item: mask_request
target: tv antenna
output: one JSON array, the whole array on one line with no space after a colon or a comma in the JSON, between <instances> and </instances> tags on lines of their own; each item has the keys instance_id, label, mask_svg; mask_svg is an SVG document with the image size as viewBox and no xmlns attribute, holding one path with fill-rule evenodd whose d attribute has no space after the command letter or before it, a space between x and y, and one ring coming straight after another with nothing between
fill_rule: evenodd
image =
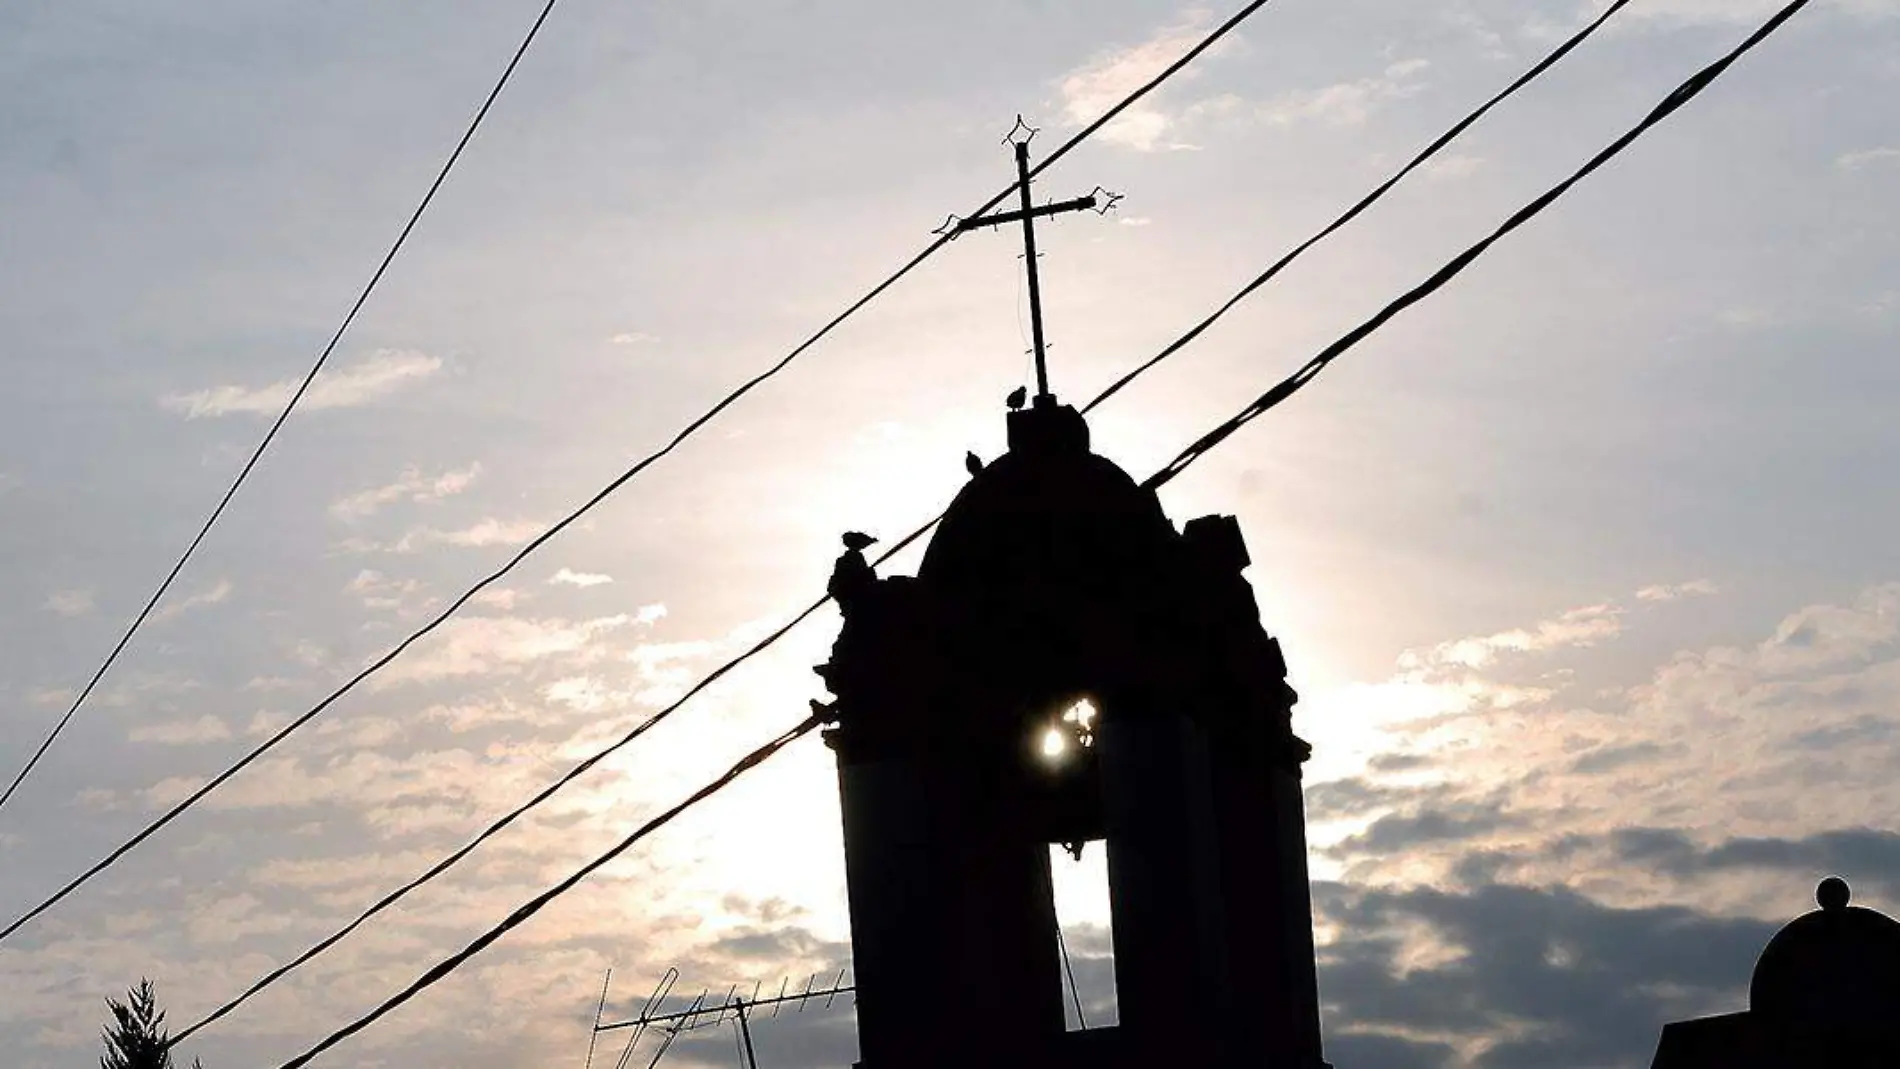
<instances>
[{"instance_id":1,"label":"tv antenna","mask_svg":"<svg viewBox=\"0 0 1900 1069\"><path fill-rule=\"evenodd\" d=\"M681 1034L720 1025L729 1020L735 1023L747 1069L759 1069L750 1029L753 1013L770 1006L772 1018L793 1003L801 1014L813 1000L823 999L823 1008L830 1008L839 995L856 993L855 984L845 984L848 969L842 969L823 988L818 986L819 974L811 974L802 989L789 988L789 977L782 978L778 995L763 995L762 983L756 982L751 996L742 996L736 983L721 1000L708 1003L710 989L704 990L682 1010L660 1012L679 976L678 968L669 968L635 1017L603 1024L606 995L606 983L590 1038L588 1069L600 1034L627 1030L631 1033L614 1069L629 1069L636 1045L650 1030L665 1036L646 1069L653 1069Z\"/></svg>"}]
</instances>

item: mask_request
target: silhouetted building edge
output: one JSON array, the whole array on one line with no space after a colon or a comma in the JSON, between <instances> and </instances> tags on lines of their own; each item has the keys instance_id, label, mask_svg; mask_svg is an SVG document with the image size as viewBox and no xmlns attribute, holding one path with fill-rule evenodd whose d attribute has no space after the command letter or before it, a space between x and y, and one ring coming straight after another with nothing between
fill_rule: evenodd
<instances>
[{"instance_id":1,"label":"silhouetted building edge","mask_svg":"<svg viewBox=\"0 0 1900 1069\"><path fill-rule=\"evenodd\" d=\"M827 741L837 754L863 1067L1208 1065L1310 1069L1323 1067L1300 775L1310 748L1291 732L1292 692L1278 643L1264 631L1244 569L1251 563L1235 519L1205 516L1176 531L1153 494L1092 450L1082 416L1044 394L1009 416L1009 452L987 464L970 463L971 479L948 511L915 577L876 578L856 548L841 556L833 582L845 622L822 676L837 699ZM1048 847L1097 842L1107 850L1119 1026L1066 1033ZM1061 760L1046 759L1041 743L1053 730L1065 741ZM1097 709L1092 723L1065 710Z\"/></svg>"}]
</instances>

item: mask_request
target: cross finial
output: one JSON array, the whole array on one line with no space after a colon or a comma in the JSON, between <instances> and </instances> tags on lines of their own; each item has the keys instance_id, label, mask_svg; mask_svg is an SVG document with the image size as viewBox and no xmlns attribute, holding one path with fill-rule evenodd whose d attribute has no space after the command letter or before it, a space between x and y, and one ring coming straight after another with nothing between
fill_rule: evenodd
<instances>
[{"instance_id":1,"label":"cross finial","mask_svg":"<svg viewBox=\"0 0 1900 1069\"><path fill-rule=\"evenodd\" d=\"M1037 404L1049 403L1044 399L1052 399L1049 384L1041 307L1034 225L1035 218L1089 209L1108 211L1121 196L1096 189L1108 199L1102 201L1094 194L1040 207L1032 207L1029 145L1037 132L1018 115L1017 122L1003 142L1012 146L1018 174L1017 188L1020 207L1016 211L1000 212L954 221L953 235L973 229L1021 221L1024 243L1037 389Z\"/></svg>"}]
</instances>

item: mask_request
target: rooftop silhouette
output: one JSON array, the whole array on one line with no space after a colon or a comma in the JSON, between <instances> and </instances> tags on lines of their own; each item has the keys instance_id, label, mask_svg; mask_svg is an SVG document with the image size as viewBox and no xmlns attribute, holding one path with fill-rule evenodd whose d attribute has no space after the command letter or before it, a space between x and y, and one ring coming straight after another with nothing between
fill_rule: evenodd
<instances>
[{"instance_id":1,"label":"rooftop silhouette","mask_svg":"<svg viewBox=\"0 0 1900 1069\"><path fill-rule=\"evenodd\" d=\"M1900 922L1876 910L1850 905L1851 890L1840 877L1828 877L1817 888L1818 909L1793 919L1770 940L1758 959L1751 979L1749 1010L1666 1025L1651 1069L1870 1069L1900 1065Z\"/></svg>"}]
</instances>

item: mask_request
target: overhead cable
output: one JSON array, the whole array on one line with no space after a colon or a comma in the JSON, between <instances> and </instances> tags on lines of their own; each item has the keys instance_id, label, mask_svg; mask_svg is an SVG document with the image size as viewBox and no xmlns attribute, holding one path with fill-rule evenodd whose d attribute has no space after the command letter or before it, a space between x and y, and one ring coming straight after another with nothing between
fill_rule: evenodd
<instances>
[{"instance_id":1,"label":"overhead cable","mask_svg":"<svg viewBox=\"0 0 1900 1069\"><path fill-rule=\"evenodd\" d=\"M1738 46L1685 81L1641 121L1564 180L1516 212L1488 236L1474 244L1422 282L1319 353L1297 371L1256 398L1236 414L1194 442L1144 483L1144 487L1159 489L1239 429L1303 389L1336 358L1353 348L1402 312L1437 292L1487 252L1493 245L1547 209L1569 191L1709 87L1732 64L1763 41L1806 5L1810 0L1793 0Z\"/></svg>"},{"instance_id":2,"label":"overhead cable","mask_svg":"<svg viewBox=\"0 0 1900 1069\"><path fill-rule=\"evenodd\" d=\"M288 723L54 893L0 931L2 942L130 852L286 739L437 628L483 591L509 574L527 558L653 464L668 454L747 393L781 372L824 336L897 282L952 239L947 234L939 238L769 368L746 381L677 433L668 443L621 473L593 496L528 543L500 567L453 600L450 605L305 712ZM1070 138L1028 172L1033 178L1188 65L1271 0L1253 0L1211 32L1186 53ZM982 215L1019 187L1014 181L970 214Z\"/></svg>"},{"instance_id":3,"label":"overhead cable","mask_svg":"<svg viewBox=\"0 0 1900 1069\"><path fill-rule=\"evenodd\" d=\"M1428 162L1494 108L1530 84L1574 50L1632 1L1616 0L1599 15L1527 71L1441 135L1404 166L1325 227L1304 241L1244 286L1215 311L1148 360L1127 372L1081 409L1085 415L1121 391L1125 387L1190 343L1238 304L1281 273L1307 251L1345 226L1385 196L1392 188Z\"/></svg>"},{"instance_id":4,"label":"overhead cable","mask_svg":"<svg viewBox=\"0 0 1900 1069\"><path fill-rule=\"evenodd\" d=\"M1589 161L1574 174L1512 216L1497 232L1454 259L1424 284L1387 308L1392 314L1380 313L1321 354L1334 358L1366 338L1396 314L1453 278L1492 244L1555 202L1563 193L1629 147L1637 139L1711 86L1735 61L1765 40L1811 1L1793 0L1737 47L1684 82L1635 127ZM817 715L750 754L726 774L644 826L610 850L520 908L461 951L440 962L403 991L280 1068L298 1069L317 1055L359 1031L440 980L563 893L660 826L822 723ZM1217 430L1183 452L1178 459L1143 483L1156 488L1231 435ZM1311 379L1295 376L1263 395L1247 413L1294 381L1293 391ZM888 552L883 560L922 534L934 521Z\"/></svg>"},{"instance_id":5,"label":"overhead cable","mask_svg":"<svg viewBox=\"0 0 1900 1069\"><path fill-rule=\"evenodd\" d=\"M439 962L402 991L283 1065L280 1069L297 1069L440 981L497 940L532 917L552 901L693 806L724 789L736 779L822 724L815 715L745 756L730 769L676 805L654 817L617 844L542 893L529 900L460 951Z\"/></svg>"},{"instance_id":6,"label":"overhead cable","mask_svg":"<svg viewBox=\"0 0 1900 1069\"><path fill-rule=\"evenodd\" d=\"M65 712L2 794L0 806L4 806L44 756L152 613L186 566L311 387L406 242L560 0L548 0L411 215L310 368L192 540Z\"/></svg>"},{"instance_id":7,"label":"overhead cable","mask_svg":"<svg viewBox=\"0 0 1900 1069\"><path fill-rule=\"evenodd\" d=\"M468 843L368 907L346 925L258 980L244 991L177 1035L180 1040L230 1013L269 986L338 943L412 891L437 878L532 809L647 732L706 688L801 624L830 600L827 596L811 604L775 632L715 670L680 697L604 749L587 758L529 800L497 819ZM1315 245L1345 226L1504 100L1527 86L1600 28L1631 0L1618 0L1593 21L1436 140L1410 162L1322 230L1286 254L1206 318L1147 361L1128 372L1082 408L1089 412L1200 336L1207 329ZM883 552L874 562L880 565L933 529L938 520L932 520Z\"/></svg>"}]
</instances>

